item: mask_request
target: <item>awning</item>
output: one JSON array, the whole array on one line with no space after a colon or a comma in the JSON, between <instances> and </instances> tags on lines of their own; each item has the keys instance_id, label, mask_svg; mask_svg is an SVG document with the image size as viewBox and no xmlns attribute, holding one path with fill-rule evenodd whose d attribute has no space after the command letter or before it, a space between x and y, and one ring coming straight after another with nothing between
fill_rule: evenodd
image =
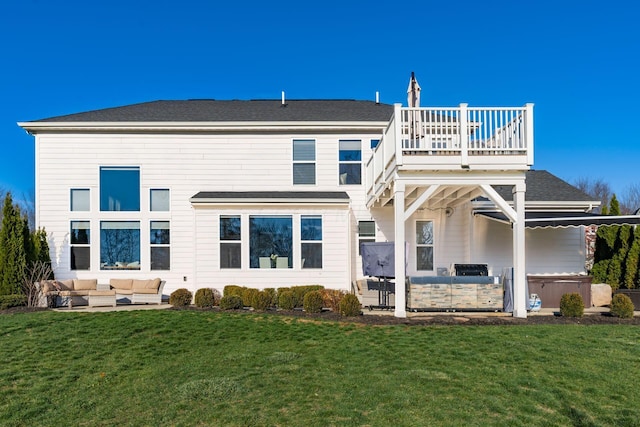
<instances>
[{"instance_id":1,"label":"awning","mask_svg":"<svg viewBox=\"0 0 640 427\"><path fill-rule=\"evenodd\" d=\"M575 227L595 225L640 225L640 216L633 215L611 216L580 212L550 211L552 212L525 212L525 228L560 228ZM475 212L475 215L483 216L493 220L509 224L510 222L506 216L500 212L486 212Z\"/></svg>"}]
</instances>

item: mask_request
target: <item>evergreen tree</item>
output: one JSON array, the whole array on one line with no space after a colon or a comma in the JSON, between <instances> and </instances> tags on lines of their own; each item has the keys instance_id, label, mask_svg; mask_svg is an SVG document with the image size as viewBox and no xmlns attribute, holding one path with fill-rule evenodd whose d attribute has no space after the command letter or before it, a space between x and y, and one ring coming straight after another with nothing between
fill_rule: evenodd
<instances>
[{"instance_id":1,"label":"evergreen tree","mask_svg":"<svg viewBox=\"0 0 640 427\"><path fill-rule=\"evenodd\" d=\"M623 227L615 225L609 226L599 226L596 235L594 258L594 263L591 273L595 282L600 283L606 283L612 286L613 289L617 289L626 279L626 264L625 260L633 239L630 226ZM610 199L609 208L603 205L602 214L620 215L620 206L615 194Z\"/></svg>"},{"instance_id":2,"label":"evergreen tree","mask_svg":"<svg viewBox=\"0 0 640 427\"><path fill-rule=\"evenodd\" d=\"M612 215L616 215L616 216L621 214L620 207L619 203L615 194L613 194L609 206L609 214Z\"/></svg>"},{"instance_id":3,"label":"evergreen tree","mask_svg":"<svg viewBox=\"0 0 640 427\"><path fill-rule=\"evenodd\" d=\"M47 238L47 234L44 228L35 231L31 234L31 238L34 250L34 261L43 263L49 267L48 271L50 272L49 277L45 278L50 280L54 279L53 272L51 268L51 263L50 252Z\"/></svg>"},{"instance_id":4,"label":"evergreen tree","mask_svg":"<svg viewBox=\"0 0 640 427\"><path fill-rule=\"evenodd\" d=\"M634 230L632 243L627 254L625 262L625 275L623 285L628 289L633 289L638 287L639 273L638 269L640 261L640 227L636 227Z\"/></svg>"},{"instance_id":5,"label":"evergreen tree","mask_svg":"<svg viewBox=\"0 0 640 427\"><path fill-rule=\"evenodd\" d=\"M17 294L21 292L21 285L24 273L27 263L27 254L26 249L30 244L25 245L26 240L30 240L28 237L28 225L26 225L27 233L25 238L25 222L20 213L20 209L14 205L10 192L5 197L2 213L2 227L0 230L0 295L4 295Z\"/></svg>"}]
</instances>

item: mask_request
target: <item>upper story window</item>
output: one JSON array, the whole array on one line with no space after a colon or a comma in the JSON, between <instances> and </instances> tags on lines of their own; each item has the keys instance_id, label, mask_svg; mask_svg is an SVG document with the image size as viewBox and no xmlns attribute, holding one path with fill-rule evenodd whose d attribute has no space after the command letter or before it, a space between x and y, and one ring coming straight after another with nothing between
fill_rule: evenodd
<instances>
[{"instance_id":1,"label":"upper story window","mask_svg":"<svg viewBox=\"0 0 640 427\"><path fill-rule=\"evenodd\" d=\"M380 141L379 139L371 139L370 142L370 147L371 149L375 149L378 145Z\"/></svg>"},{"instance_id":2,"label":"upper story window","mask_svg":"<svg viewBox=\"0 0 640 427\"><path fill-rule=\"evenodd\" d=\"M70 189L70 211L90 211L90 189Z\"/></svg>"},{"instance_id":3,"label":"upper story window","mask_svg":"<svg viewBox=\"0 0 640 427\"><path fill-rule=\"evenodd\" d=\"M434 252L433 221L416 221L416 245L417 263L416 270L425 270L432 271L434 268Z\"/></svg>"},{"instance_id":4,"label":"upper story window","mask_svg":"<svg viewBox=\"0 0 640 427\"><path fill-rule=\"evenodd\" d=\"M361 144L361 140L339 140L339 181L340 185L352 185L361 184L362 155Z\"/></svg>"},{"instance_id":5,"label":"upper story window","mask_svg":"<svg viewBox=\"0 0 640 427\"><path fill-rule=\"evenodd\" d=\"M150 189L150 211L170 211L170 193L169 189Z\"/></svg>"},{"instance_id":6,"label":"upper story window","mask_svg":"<svg viewBox=\"0 0 640 427\"><path fill-rule=\"evenodd\" d=\"M100 167L100 211L140 211L140 167Z\"/></svg>"},{"instance_id":7,"label":"upper story window","mask_svg":"<svg viewBox=\"0 0 640 427\"><path fill-rule=\"evenodd\" d=\"M293 185L299 185L310 184L312 185L316 183L316 163L315 140L293 140Z\"/></svg>"}]
</instances>

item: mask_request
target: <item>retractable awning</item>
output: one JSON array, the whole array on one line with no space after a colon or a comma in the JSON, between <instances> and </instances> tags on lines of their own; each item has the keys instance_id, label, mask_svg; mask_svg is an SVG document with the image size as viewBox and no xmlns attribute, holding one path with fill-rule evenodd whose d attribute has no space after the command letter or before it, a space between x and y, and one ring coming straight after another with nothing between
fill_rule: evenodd
<instances>
[{"instance_id":1,"label":"retractable awning","mask_svg":"<svg viewBox=\"0 0 640 427\"><path fill-rule=\"evenodd\" d=\"M580 212L550 211L552 212L525 212L525 228L560 228L575 227L595 225L640 225L640 216L633 215L615 216L611 216ZM479 211L474 214L483 216L493 220L509 224L510 222L504 213L494 211L490 212Z\"/></svg>"}]
</instances>

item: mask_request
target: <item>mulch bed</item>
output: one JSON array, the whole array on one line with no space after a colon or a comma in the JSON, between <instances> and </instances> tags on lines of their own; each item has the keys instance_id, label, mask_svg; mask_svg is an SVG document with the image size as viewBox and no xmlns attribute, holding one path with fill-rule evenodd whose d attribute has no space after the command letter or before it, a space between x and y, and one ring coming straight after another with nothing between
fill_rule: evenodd
<instances>
[{"instance_id":1,"label":"mulch bed","mask_svg":"<svg viewBox=\"0 0 640 427\"><path fill-rule=\"evenodd\" d=\"M367 325L406 325L410 326L447 325L536 325L571 324L590 325L611 324L640 325L640 317L635 317L631 319L622 319L611 316L607 313L601 313L587 314L581 318L570 318L557 315L531 315L524 319L505 316L496 316L492 314L485 315L476 313L472 314L462 312L458 313L420 313L416 316L413 312L406 318L396 318L389 312L376 314L376 311L370 311L365 314L354 317L344 317L332 311L325 311L313 314L298 310L290 311L281 311L269 310L261 314L293 317L302 319L343 322ZM0 310L0 314L15 314L49 310L45 308L21 307L14 307L4 310ZM219 308L204 309L191 306L186 310L209 311L219 311ZM243 314L255 313L250 310L231 310L230 313ZM176 308L170 308L170 310L185 310Z\"/></svg>"}]
</instances>

